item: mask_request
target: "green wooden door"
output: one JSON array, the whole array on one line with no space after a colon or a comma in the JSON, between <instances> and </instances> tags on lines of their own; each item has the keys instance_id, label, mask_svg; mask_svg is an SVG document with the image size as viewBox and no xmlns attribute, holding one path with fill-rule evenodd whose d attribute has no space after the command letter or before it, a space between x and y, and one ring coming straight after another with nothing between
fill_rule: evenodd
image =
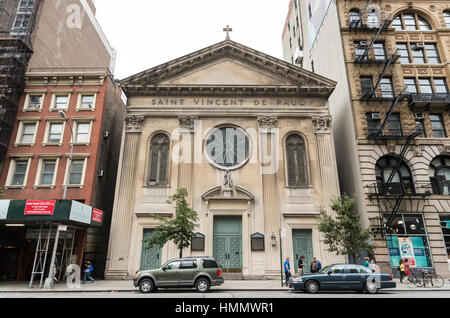
<instances>
[{"instance_id":1,"label":"green wooden door","mask_svg":"<svg viewBox=\"0 0 450 318\"><path fill-rule=\"evenodd\" d=\"M214 245L213 252L216 259L223 268L225 272L240 272L242 269L242 217L226 217L218 216L214 218Z\"/></svg>"},{"instance_id":2,"label":"green wooden door","mask_svg":"<svg viewBox=\"0 0 450 318\"><path fill-rule=\"evenodd\" d=\"M159 268L161 265L161 249L158 247L153 247L149 249L145 249L145 243L143 242L142 250L141 265L141 270L145 270ZM153 230L149 229L145 229L144 232L143 236L143 240L145 240L151 237L153 232Z\"/></svg>"},{"instance_id":3,"label":"green wooden door","mask_svg":"<svg viewBox=\"0 0 450 318\"><path fill-rule=\"evenodd\" d=\"M292 264L296 272L298 271L298 262L301 256L304 256L304 262L305 266L303 268L305 273L310 273L310 266L312 258L314 257L312 241L312 230L293 230L293 238L294 256L295 262L296 263Z\"/></svg>"}]
</instances>

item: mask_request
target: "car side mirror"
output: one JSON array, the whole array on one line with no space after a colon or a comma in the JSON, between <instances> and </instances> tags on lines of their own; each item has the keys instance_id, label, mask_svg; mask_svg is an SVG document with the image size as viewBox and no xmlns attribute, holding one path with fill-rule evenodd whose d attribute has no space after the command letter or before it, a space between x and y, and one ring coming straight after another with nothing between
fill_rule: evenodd
<instances>
[{"instance_id":1,"label":"car side mirror","mask_svg":"<svg viewBox=\"0 0 450 318\"><path fill-rule=\"evenodd\" d=\"M162 270L165 271L167 270L167 267L163 267Z\"/></svg>"}]
</instances>

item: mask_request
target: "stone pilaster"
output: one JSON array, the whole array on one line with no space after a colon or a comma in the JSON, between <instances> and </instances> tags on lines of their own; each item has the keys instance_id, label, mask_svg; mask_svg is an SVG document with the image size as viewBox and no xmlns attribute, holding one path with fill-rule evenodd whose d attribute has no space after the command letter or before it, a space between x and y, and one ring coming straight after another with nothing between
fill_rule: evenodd
<instances>
[{"instance_id":1,"label":"stone pilaster","mask_svg":"<svg viewBox=\"0 0 450 318\"><path fill-rule=\"evenodd\" d=\"M142 125L144 121L144 116L129 116L125 118L125 126L120 159L118 177L112 219L110 234L110 239L108 253L107 266L105 276L109 279L125 278L132 274L128 272L129 245L131 240L131 236L133 213L136 162Z\"/></svg>"},{"instance_id":2,"label":"stone pilaster","mask_svg":"<svg viewBox=\"0 0 450 318\"><path fill-rule=\"evenodd\" d=\"M266 237L265 268L265 277L279 277L280 271L280 247L278 243L274 248L271 244L271 237L273 232L279 240L280 220L279 201L275 198L279 198L277 191L277 169L265 169L269 166L273 164L273 160L278 160L278 156L269 156L278 151L277 146L274 141L278 136L276 135L278 119L276 116L259 116L258 121L260 128L260 142L263 197L264 224ZM266 153L271 159L265 158Z\"/></svg>"},{"instance_id":3,"label":"stone pilaster","mask_svg":"<svg viewBox=\"0 0 450 318\"><path fill-rule=\"evenodd\" d=\"M194 116L179 116L180 130L180 145L182 145L183 152L180 157L178 177L178 188L185 188L188 193L187 202L192 206L193 201L192 200L194 196L193 191L194 189L192 185L194 169L194 144L195 122L199 119Z\"/></svg>"}]
</instances>

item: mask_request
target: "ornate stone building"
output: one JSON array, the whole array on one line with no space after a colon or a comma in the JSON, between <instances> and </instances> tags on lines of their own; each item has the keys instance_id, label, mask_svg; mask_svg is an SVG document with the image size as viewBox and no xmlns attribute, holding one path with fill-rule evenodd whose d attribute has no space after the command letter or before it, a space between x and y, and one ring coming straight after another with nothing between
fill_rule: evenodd
<instances>
[{"instance_id":1,"label":"ornate stone building","mask_svg":"<svg viewBox=\"0 0 450 318\"><path fill-rule=\"evenodd\" d=\"M449 94L450 72L450 1L328 1L327 8L317 7L310 0L300 0L299 5L304 35L310 33L305 39L303 64L306 69L311 69L338 82L337 88L330 98L330 111L334 119L333 133L336 142L337 158L341 190L354 195L358 201L358 209L363 217L364 225L372 227L375 232L373 240L377 248L375 254L378 263L384 271L396 271L400 258L408 258L413 267L432 269L443 275L449 275L450 241L450 138ZM335 52L334 59L330 59L330 51Z\"/></svg>"},{"instance_id":2,"label":"ornate stone building","mask_svg":"<svg viewBox=\"0 0 450 318\"><path fill-rule=\"evenodd\" d=\"M168 243L162 248L143 249L143 241L159 223L152 215L174 216L174 208L165 201L180 188L187 188L189 204L198 212L200 221L197 234L190 248L182 254L191 256L214 255L226 271L245 277L279 277L281 268L280 247L283 257L290 256L292 266L302 254L309 259L316 255L325 264L346 260L328 252L316 228L320 206L329 206L330 199L339 195L339 190L328 100L335 86L334 82L227 39L227 40L125 79L121 83L128 98L128 103L118 176L107 264L106 277L113 279L130 277L138 270L156 267L179 254L174 244Z\"/></svg>"}]
</instances>

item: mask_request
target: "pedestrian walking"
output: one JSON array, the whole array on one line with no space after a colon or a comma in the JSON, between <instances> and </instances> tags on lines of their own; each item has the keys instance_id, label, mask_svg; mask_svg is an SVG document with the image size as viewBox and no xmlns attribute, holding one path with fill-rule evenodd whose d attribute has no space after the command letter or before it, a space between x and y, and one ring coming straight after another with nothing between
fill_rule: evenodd
<instances>
[{"instance_id":1,"label":"pedestrian walking","mask_svg":"<svg viewBox=\"0 0 450 318\"><path fill-rule=\"evenodd\" d=\"M315 257L313 257L310 267L310 269L311 273L315 273L319 271L322 267L322 265L319 260Z\"/></svg>"},{"instance_id":2,"label":"pedestrian walking","mask_svg":"<svg viewBox=\"0 0 450 318\"><path fill-rule=\"evenodd\" d=\"M370 266L372 270L373 273L377 272L376 271L376 263L375 258L373 255L370 261Z\"/></svg>"},{"instance_id":3,"label":"pedestrian walking","mask_svg":"<svg viewBox=\"0 0 450 318\"><path fill-rule=\"evenodd\" d=\"M400 259L399 265L398 270L399 268L400 278L400 282L403 283L403 280L405 276L405 269L404 260L402 259Z\"/></svg>"},{"instance_id":4,"label":"pedestrian walking","mask_svg":"<svg viewBox=\"0 0 450 318\"><path fill-rule=\"evenodd\" d=\"M304 261L304 256L301 256L298 262L298 271L301 276L303 273L303 267L305 266Z\"/></svg>"},{"instance_id":5,"label":"pedestrian walking","mask_svg":"<svg viewBox=\"0 0 450 318\"><path fill-rule=\"evenodd\" d=\"M289 286L289 280L291 276L290 265L289 261L289 257L286 257L286 259L284 263L284 269L286 282L286 286Z\"/></svg>"},{"instance_id":6,"label":"pedestrian walking","mask_svg":"<svg viewBox=\"0 0 450 318\"><path fill-rule=\"evenodd\" d=\"M364 260L364 266L369 269L370 269L370 264L371 266L370 262L370 258L369 257L365 257Z\"/></svg>"},{"instance_id":7,"label":"pedestrian walking","mask_svg":"<svg viewBox=\"0 0 450 318\"><path fill-rule=\"evenodd\" d=\"M84 274L83 285L84 283L85 285L87 277L93 284L95 280L94 279L91 275L94 269L91 262L89 261L88 260L85 264Z\"/></svg>"},{"instance_id":8,"label":"pedestrian walking","mask_svg":"<svg viewBox=\"0 0 450 318\"><path fill-rule=\"evenodd\" d=\"M410 275L411 274L409 261L406 257L404 260L405 274L406 277Z\"/></svg>"}]
</instances>

